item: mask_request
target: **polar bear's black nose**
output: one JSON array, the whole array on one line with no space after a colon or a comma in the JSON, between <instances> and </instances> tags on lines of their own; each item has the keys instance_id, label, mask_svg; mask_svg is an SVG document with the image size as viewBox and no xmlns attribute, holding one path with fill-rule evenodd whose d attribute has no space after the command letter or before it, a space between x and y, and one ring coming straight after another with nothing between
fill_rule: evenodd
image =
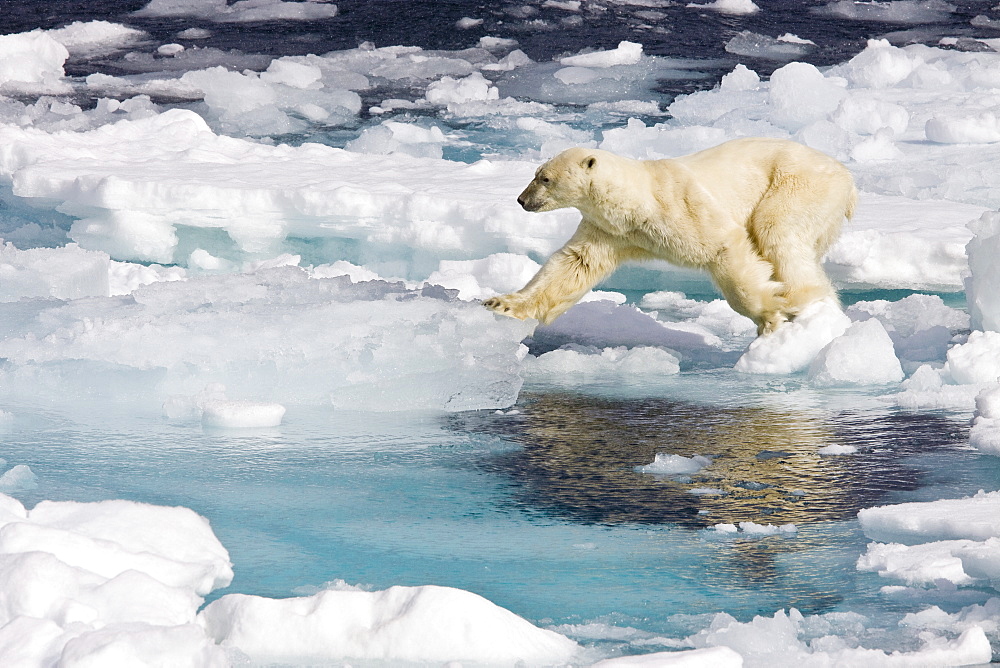
<instances>
[{"instance_id":1,"label":"polar bear's black nose","mask_svg":"<svg viewBox=\"0 0 1000 668\"><path fill-rule=\"evenodd\" d=\"M517 199L518 204L524 208L525 206L525 201L523 196L519 196Z\"/></svg>"}]
</instances>

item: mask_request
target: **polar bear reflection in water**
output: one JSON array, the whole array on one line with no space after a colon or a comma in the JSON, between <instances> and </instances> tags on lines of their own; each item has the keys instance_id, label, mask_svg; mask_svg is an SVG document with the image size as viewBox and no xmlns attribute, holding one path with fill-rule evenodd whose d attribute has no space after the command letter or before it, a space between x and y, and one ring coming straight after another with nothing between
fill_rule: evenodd
<instances>
[{"instance_id":1,"label":"polar bear reflection in water","mask_svg":"<svg viewBox=\"0 0 1000 668\"><path fill-rule=\"evenodd\" d=\"M452 428L493 434L518 444L519 448L494 454L480 464L489 473L510 481L509 504L534 515L578 523L633 526L665 524L695 530L743 522L777 525L849 520L862 508L891 502L893 492L919 488L922 473L906 465L904 456L951 446L960 450L966 438L963 426L938 416L894 412L826 415L784 408L711 406L661 398L614 399L556 391L521 395L518 415L464 414L449 418ZM777 539L736 542L729 571L751 581L768 581L775 576L775 556L803 548L802 541ZM641 472L659 453L707 457L712 462L695 474L662 476ZM823 456L818 450L828 445L854 445L858 453L848 456ZM718 493L700 496L691 490L714 488Z\"/></svg>"},{"instance_id":2,"label":"polar bear reflection in water","mask_svg":"<svg viewBox=\"0 0 1000 668\"><path fill-rule=\"evenodd\" d=\"M683 266L706 270L734 310L754 320L760 335L769 333L814 301L836 300L836 293L821 265L821 259L840 233L842 222L852 216L857 195L849 172L839 162L820 152L788 140L745 137L679 159L636 161L596 149L571 148L541 166L518 200L525 210L539 212L570 207L579 209L583 219L574 235L519 292L487 299L483 304L498 313L522 319L535 318L546 324L557 318L623 262L659 259Z\"/></svg>"}]
</instances>

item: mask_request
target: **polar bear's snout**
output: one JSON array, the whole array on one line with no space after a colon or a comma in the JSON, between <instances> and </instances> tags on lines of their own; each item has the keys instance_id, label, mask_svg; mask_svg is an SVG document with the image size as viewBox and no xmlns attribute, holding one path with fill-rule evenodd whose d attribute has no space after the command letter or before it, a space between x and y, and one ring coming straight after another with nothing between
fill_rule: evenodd
<instances>
[{"instance_id":1,"label":"polar bear's snout","mask_svg":"<svg viewBox=\"0 0 1000 668\"><path fill-rule=\"evenodd\" d=\"M520 206L525 210L531 212L539 211L543 204L543 200L538 194L536 185L533 180L532 183L518 196L517 201Z\"/></svg>"}]
</instances>

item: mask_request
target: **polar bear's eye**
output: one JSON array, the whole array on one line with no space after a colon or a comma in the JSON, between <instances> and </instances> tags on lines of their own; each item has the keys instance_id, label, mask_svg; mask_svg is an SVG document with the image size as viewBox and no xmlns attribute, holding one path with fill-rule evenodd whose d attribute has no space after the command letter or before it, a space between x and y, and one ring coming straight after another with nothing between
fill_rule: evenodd
<instances>
[{"instance_id":1,"label":"polar bear's eye","mask_svg":"<svg viewBox=\"0 0 1000 668\"><path fill-rule=\"evenodd\" d=\"M550 183L550 178L546 176L542 176L540 180L541 180L542 183L546 184Z\"/></svg>"}]
</instances>

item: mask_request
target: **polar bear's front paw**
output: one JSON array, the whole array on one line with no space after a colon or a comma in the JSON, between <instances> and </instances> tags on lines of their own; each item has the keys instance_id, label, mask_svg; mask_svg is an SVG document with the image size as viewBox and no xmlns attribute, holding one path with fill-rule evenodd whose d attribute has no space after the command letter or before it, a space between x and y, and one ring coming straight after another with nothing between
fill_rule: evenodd
<instances>
[{"instance_id":1,"label":"polar bear's front paw","mask_svg":"<svg viewBox=\"0 0 1000 668\"><path fill-rule=\"evenodd\" d=\"M515 294L508 294L495 297L483 301L483 305L487 308L497 313L523 320L529 318L536 317L534 307L530 301L519 295Z\"/></svg>"}]
</instances>

